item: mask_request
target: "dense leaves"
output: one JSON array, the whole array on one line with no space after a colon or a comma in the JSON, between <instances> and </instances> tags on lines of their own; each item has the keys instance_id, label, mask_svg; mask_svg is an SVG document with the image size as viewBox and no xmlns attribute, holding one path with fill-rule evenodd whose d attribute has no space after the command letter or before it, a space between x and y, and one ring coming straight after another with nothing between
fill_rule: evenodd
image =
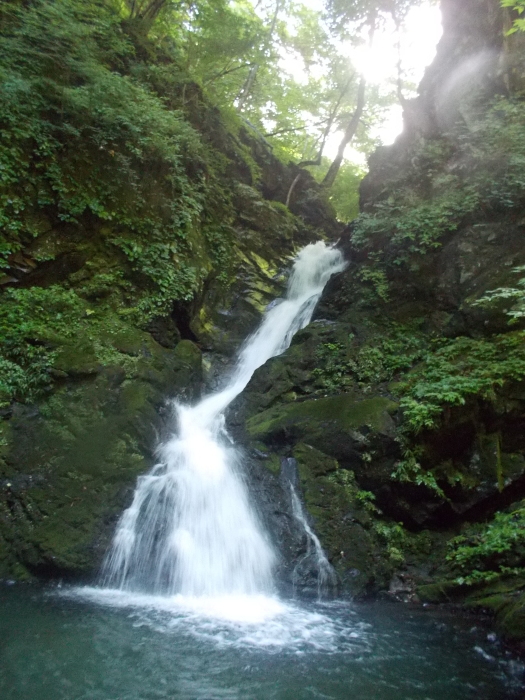
<instances>
[{"instance_id":1,"label":"dense leaves","mask_svg":"<svg viewBox=\"0 0 525 700\"><path fill-rule=\"evenodd\" d=\"M501 0L501 5L506 8L510 8L515 11L518 17L513 18L513 25L507 34L515 33L517 31L525 31L525 18L523 18L523 14L525 11L525 0Z\"/></svg>"},{"instance_id":2,"label":"dense leaves","mask_svg":"<svg viewBox=\"0 0 525 700\"><path fill-rule=\"evenodd\" d=\"M454 538L449 543L449 551L447 558L459 574L456 582L469 585L478 583L489 582L503 575L524 574L525 570L523 566L523 557L525 553L525 507L521 503L508 511L497 513L492 521L486 524L471 527L469 532Z\"/></svg>"},{"instance_id":3,"label":"dense leaves","mask_svg":"<svg viewBox=\"0 0 525 700\"><path fill-rule=\"evenodd\" d=\"M506 382L522 380L525 376L525 334L521 331L501 335L494 336L489 340L481 340L465 337L459 337L453 340L441 342L437 350L426 356L424 364L413 371L406 382L399 387L402 394L401 405L404 415L410 429L416 432L424 428L433 428L445 405L463 405L471 396L493 401L497 387L503 386Z\"/></svg>"}]
</instances>

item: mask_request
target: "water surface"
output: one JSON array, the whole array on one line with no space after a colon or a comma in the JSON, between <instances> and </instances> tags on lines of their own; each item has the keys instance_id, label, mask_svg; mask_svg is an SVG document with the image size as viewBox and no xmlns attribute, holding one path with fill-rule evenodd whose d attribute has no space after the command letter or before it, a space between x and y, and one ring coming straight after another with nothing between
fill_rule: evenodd
<instances>
[{"instance_id":1,"label":"water surface","mask_svg":"<svg viewBox=\"0 0 525 700\"><path fill-rule=\"evenodd\" d=\"M213 611L175 599L119 599L118 593L89 594L94 589L46 590L25 586L0 587L0 697L4 700L311 700L511 700L524 697L523 666L505 653L480 625L427 611L391 604L356 605L342 601L327 604L269 601L263 615L248 616L239 601L239 619L221 619Z\"/></svg>"}]
</instances>

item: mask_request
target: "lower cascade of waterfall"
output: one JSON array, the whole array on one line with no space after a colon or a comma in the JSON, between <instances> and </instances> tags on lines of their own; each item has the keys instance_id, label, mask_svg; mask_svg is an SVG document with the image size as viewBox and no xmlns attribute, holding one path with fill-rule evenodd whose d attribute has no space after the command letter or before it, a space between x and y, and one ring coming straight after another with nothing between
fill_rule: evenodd
<instances>
[{"instance_id":1,"label":"lower cascade of waterfall","mask_svg":"<svg viewBox=\"0 0 525 700\"><path fill-rule=\"evenodd\" d=\"M334 589L337 585L337 576L333 568L330 564L323 550L319 539L310 526L305 512L294 485L290 483L290 488L292 508L293 515L301 525L305 533L307 542L307 549L304 555L300 558L295 567L293 574L293 584L295 589L297 577L304 575L305 571L314 570L317 580L317 594L320 597L324 589Z\"/></svg>"},{"instance_id":2,"label":"lower cascade of waterfall","mask_svg":"<svg viewBox=\"0 0 525 700\"><path fill-rule=\"evenodd\" d=\"M294 334L308 324L324 287L332 275L343 270L346 265L340 251L319 241L302 249L295 259L285 298L269 308L259 327L241 349L235 369L223 390L205 397L193 407L174 402L175 427L172 437L158 447L159 461L149 473L139 478L131 505L121 516L111 548L104 562L100 588L82 589L89 598L101 597L113 604L152 605L154 600L162 607L172 604L214 617L257 621L282 614L286 606L275 596L272 571L276 558L273 548L251 504L241 471L240 454L226 432L224 410L246 386L255 370L272 357L281 354L290 344ZM321 577L331 571L317 539L306 521L297 495L293 493L294 513L301 521L323 566L319 570Z\"/></svg>"}]
</instances>

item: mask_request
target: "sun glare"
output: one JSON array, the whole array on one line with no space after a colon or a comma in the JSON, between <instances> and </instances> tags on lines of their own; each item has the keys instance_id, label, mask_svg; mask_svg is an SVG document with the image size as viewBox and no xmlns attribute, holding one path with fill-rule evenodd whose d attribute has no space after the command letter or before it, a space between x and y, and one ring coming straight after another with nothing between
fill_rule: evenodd
<instances>
[{"instance_id":1,"label":"sun glare","mask_svg":"<svg viewBox=\"0 0 525 700\"><path fill-rule=\"evenodd\" d=\"M429 2L413 8L408 13L399 39L393 22L389 21L377 32L371 47L362 46L349 52L349 57L356 69L368 82L377 86L381 92L386 92L397 80L397 68L399 56L401 60L401 75L404 86L404 96L408 99L415 96L415 90L422 78L426 67L432 62L436 52L436 47L442 33L440 8L435 4ZM400 104L394 104L388 110L381 125L372 130L372 137L379 139L383 145L391 144L403 129L402 110ZM398 53L398 40L401 47Z\"/></svg>"},{"instance_id":2,"label":"sun glare","mask_svg":"<svg viewBox=\"0 0 525 700\"><path fill-rule=\"evenodd\" d=\"M435 55L437 45L442 34L441 12L437 0L427 0L420 5L409 9L399 38L392 18L385 18L383 25L377 30L371 47L340 44L339 48L360 74L384 96L389 96L395 88L398 76L398 61L401 57L401 73L404 97L408 99L416 96L417 87L423 76L425 69L432 61ZM397 103L386 109L382 121L371 129L371 136L384 145L390 145L403 130L402 107ZM280 64L281 69L300 84L306 84L309 77L301 57L292 51L282 53ZM327 140L324 152L327 157L334 158L343 134L335 131ZM365 166L366 156L350 146L346 148L345 158ZM324 4L322 0L303 0L302 4L314 10L323 11ZM256 0L251 0L257 8ZM322 75L312 77L321 79Z\"/></svg>"}]
</instances>

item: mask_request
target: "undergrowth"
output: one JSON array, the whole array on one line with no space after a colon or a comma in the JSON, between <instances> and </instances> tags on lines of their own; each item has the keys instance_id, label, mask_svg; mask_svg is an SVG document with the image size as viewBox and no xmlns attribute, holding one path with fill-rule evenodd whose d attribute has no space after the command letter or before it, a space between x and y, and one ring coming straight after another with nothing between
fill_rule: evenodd
<instances>
[{"instance_id":1,"label":"undergrowth","mask_svg":"<svg viewBox=\"0 0 525 700\"><path fill-rule=\"evenodd\" d=\"M467 124L461 123L439 139L422 141L414 146L411 155L412 168L403 180L389 188L388 197L371 203L368 210L357 218L352 237L354 247L388 252L385 258L392 267L409 264L415 256L421 256L442 245L447 234L453 233L474 214L481 210L486 214L508 211L524 203L525 181L525 143L522 137L525 126L525 104L518 99L498 97L489 108L471 106L472 115Z\"/></svg>"},{"instance_id":2,"label":"undergrowth","mask_svg":"<svg viewBox=\"0 0 525 700\"><path fill-rule=\"evenodd\" d=\"M219 179L226 164L196 133L181 111L166 107L165 101L132 66L140 65L134 44L122 29L120 18L109 4L92 5L72 0L38 0L25 8L11 2L2 10L3 30L0 42L0 231L0 269L9 270L15 254L52 229L65 230L68 225L88 226L93 233L103 225L105 245L117 249L124 255L126 275L142 288L133 303L142 322L166 310L174 299L190 299L201 286L213 266L228 274L233 242L229 223L232 217L231 199Z\"/></svg>"},{"instance_id":3,"label":"undergrowth","mask_svg":"<svg viewBox=\"0 0 525 700\"><path fill-rule=\"evenodd\" d=\"M490 523L470 526L468 533L454 538L448 544L449 549L447 560L459 574L456 580L459 584L469 585L492 581L506 575L525 574L525 568L523 564L523 558L525 554L525 507L522 503L507 512L498 512Z\"/></svg>"}]
</instances>

